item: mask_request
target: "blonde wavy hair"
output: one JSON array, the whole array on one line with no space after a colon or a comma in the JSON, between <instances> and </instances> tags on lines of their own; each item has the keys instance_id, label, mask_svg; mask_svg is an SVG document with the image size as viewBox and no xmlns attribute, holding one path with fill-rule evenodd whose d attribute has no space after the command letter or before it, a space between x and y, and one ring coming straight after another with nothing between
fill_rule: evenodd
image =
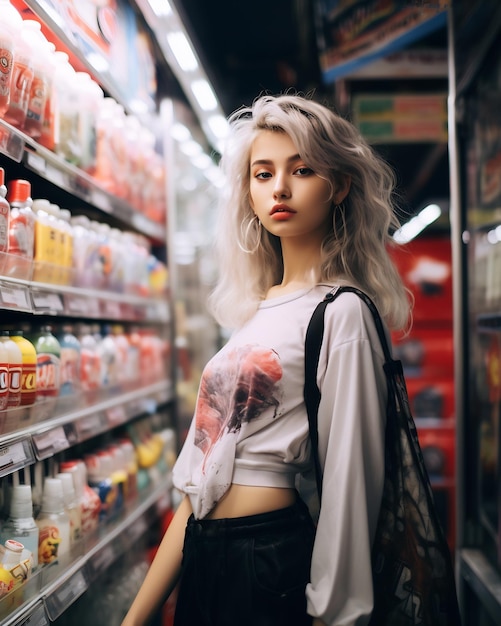
<instances>
[{"instance_id":1,"label":"blonde wavy hair","mask_svg":"<svg viewBox=\"0 0 501 626\"><path fill-rule=\"evenodd\" d=\"M347 176L351 178L350 191L342 204L333 211L332 229L322 244L318 283L347 283L357 285L373 299L389 327L393 329L405 328L409 322L410 300L402 281L388 253L388 246L395 244L389 233L399 227L393 204L395 181L394 172L371 148L353 125L327 107L304 96L287 94L278 96L265 95L256 99L251 107L241 107L229 117L231 132L220 164L227 181L221 195L216 247L218 258L219 280L209 299L209 308L220 325L229 328L240 327L254 314L270 287L281 282L283 269L280 239L262 229L261 238L257 237L258 224L250 205L250 156L252 145L257 135L264 130L286 133L294 143L301 157L315 173L329 182L333 191L340 179ZM242 241L251 238L255 244Z\"/></svg>"}]
</instances>

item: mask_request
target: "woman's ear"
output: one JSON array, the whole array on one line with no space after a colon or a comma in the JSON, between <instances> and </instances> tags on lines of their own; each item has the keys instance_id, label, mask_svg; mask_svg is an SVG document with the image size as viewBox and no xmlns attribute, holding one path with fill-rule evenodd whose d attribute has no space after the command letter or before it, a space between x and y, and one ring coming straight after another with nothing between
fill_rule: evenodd
<instances>
[{"instance_id":1,"label":"woman's ear","mask_svg":"<svg viewBox=\"0 0 501 626\"><path fill-rule=\"evenodd\" d=\"M335 204L338 205L342 203L347 196L350 190L351 186L351 175L343 175L338 178L336 190L333 199Z\"/></svg>"}]
</instances>

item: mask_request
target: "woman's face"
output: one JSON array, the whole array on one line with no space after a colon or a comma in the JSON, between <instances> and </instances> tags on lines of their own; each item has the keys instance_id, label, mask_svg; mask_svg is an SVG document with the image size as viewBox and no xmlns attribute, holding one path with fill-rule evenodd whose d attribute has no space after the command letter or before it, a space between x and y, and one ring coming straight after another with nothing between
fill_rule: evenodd
<instances>
[{"instance_id":1,"label":"woman's face","mask_svg":"<svg viewBox=\"0 0 501 626\"><path fill-rule=\"evenodd\" d=\"M298 150L289 136L283 132L261 131L253 143L250 160L250 200L252 208L266 230L282 239L307 236L317 238L320 243L332 228L332 208L331 187L325 179L319 177L298 154Z\"/></svg>"}]
</instances>

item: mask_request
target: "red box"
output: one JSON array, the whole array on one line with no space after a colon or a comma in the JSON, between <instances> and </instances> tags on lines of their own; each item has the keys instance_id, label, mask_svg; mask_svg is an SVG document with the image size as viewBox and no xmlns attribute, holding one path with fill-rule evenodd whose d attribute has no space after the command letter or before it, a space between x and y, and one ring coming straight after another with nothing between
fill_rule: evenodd
<instances>
[{"instance_id":1,"label":"red box","mask_svg":"<svg viewBox=\"0 0 501 626\"><path fill-rule=\"evenodd\" d=\"M407 378L406 383L408 392L411 411L415 418L455 419L455 411L454 383L452 378L443 378L423 377L418 379Z\"/></svg>"},{"instance_id":2,"label":"red box","mask_svg":"<svg viewBox=\"0 0 501 626\"><path fill-rule=\"evenodd\" d=\"M406 378L417 378L421 377L436 378L454 378L454 351L452 327L440 329L414 327L408 335L404 337L393 334L393 351L394 357L401 360Z\"/></svg>"},{"instance_id":3,"label":"red box","mask_svg":"<svg viewBox=\"0 0 501 626\"><path fill-rule=\"evenodd\" d=\"M453 313L452 290L452 263L450 238L441 236L419 237L402 246L391 249L390 253L406 286L410 289L415 298L413 314L414 322L452 322Z\"/></svg>"}]
</instances>

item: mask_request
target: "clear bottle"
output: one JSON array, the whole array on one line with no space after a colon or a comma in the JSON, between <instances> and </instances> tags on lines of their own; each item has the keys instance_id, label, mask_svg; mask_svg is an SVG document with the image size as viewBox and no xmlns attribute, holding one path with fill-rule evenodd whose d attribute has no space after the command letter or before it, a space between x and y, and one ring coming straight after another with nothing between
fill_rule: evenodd
<instances>
[{"instance_id":1,"label":"clear bottle","mask_svg":"<svg viewBox=\"0 0 501 626\"><path fill-rule=\"evenodd\" d=\"M35 49L30 28L25 27L24 21L21 26L20 35L16 38L14 51L10 98L9 105L4 117L6 121L21 129L24 127L34 74L34 67Z\"/></svg>"},{"instance_id":2,"label":"clear bottle","mask_svg":"<svg viewBox=\"0 0 501 626\"><path fill-rule=\"evenodd\" d=\"M77 500L73 479L70 473L66 472L59 472L55 477L61 480L63 487L63 497L65 510L70 520L70 545L73 546L82 536L82 519L81 510Z\"/></svg>"},{"instance_id":3,"label":"clear bottle","mask_svg":"<svg viewBox=\"0 0 501 626\"><path fill-rule=\"evenodd\" d=\"M64 508L63 487L61 480L57 478L46 478L44 482L42 500L41 510L36 520L39 530L38 561L40 565L47 565L59 559L68 553L70 549L70 522L69 517Z\"/></svg>"},{"instance_id":4,"label":"clear bottle","mask_svg":"<svg viewBox=\"0 0 501 626\"><path fill-rule=\"evenodd\" d=\"M29 31L34 47L33 67L34 73L31 85L24 127L25 132L33 138L39 138L42 132L43 119L49 84L50 52L47 40L41 31L41 26L40 22L33 20L24 20L23 27Z\"/></svg>"},{"instance_id":5,"label":"clear bottle","mask_svg":"<svg viewBox=\"0 0 501 626\"><path fill-rule=\"evenodd\" d=\"M32 553L32 569L38 565L38 555L39 529L33 517L33 507L31 487L30 485L19 484L12 486L11 491L10 504L8 517L2 526L0 534L0 542L4 543L8 540L14 540L24 545L24 547Z\"/></svg>"},{"instance_id":6,"label":"clear bottle","mask_svg":"<svg viewBox=\"0 0 501 626\"><path fill-rule=\"evenodd\" d=\"M55 147L55 152L71 163L77 165L81 157L81 151L79 141L79 95L76 80L76 72L69 62L69 58L67 54L60 51L53 53L56 60L55 79L55 86L59 109L58 120L59 124L58 133L58 142Z\"/></svg>"},{"instance_id":7,"label":"clear bottle","mask_svg":"<svg viewBox=\"0 0 501 626\"><path fill-rule=\"evenodd\" d=\"M0 64L2 68L2 72L0 72L0 118L3 118L9 106L12 84L12 80L14 57L14 53L16 41L20 36L23 21L20 14L11 4L8 0L0 0L0 14L2 17L0 21Z\"/></svg>"}]
</instances>

